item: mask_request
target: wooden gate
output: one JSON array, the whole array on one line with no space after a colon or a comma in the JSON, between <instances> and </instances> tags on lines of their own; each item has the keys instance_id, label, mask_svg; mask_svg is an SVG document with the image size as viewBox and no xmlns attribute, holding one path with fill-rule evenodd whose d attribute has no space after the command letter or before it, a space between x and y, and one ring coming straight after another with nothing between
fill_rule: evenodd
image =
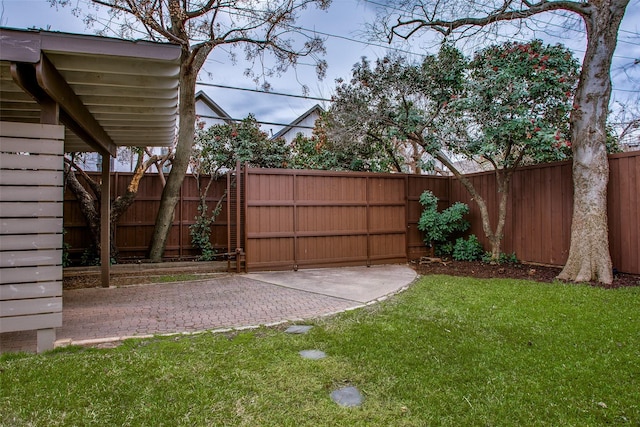
<instances>
[{"instance_id":1,"label":"wooden gate","mask_svg":"<svg viewBox=\"0 0 640 427\"><path fill-rule=\"evenodd\" d=\"M353 173L299 170L244 169L244 248L247 271L308 268L333 266L366 265L400 262L406 262L407 245L406 240L406 179L405 175Z\"/></svg>"}]
</instances>

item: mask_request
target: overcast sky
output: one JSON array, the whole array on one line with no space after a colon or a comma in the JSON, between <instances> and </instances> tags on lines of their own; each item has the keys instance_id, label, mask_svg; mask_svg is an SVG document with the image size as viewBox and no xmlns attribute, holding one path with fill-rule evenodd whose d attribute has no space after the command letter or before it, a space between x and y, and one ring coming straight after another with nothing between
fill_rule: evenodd
<instances>
[{"instance_id":1,"label":"overcast sky","mask_svg":"<svg viewBox=\"0 0 640 427\"><path fill-rule=\"evenodd\" d=\"M325 58L329 65L327 76L322 82L317 80L311 58L302 58L298 67L279 78L275 77L269 79L273 92L302 95L301 86L306 85L310 90L310 97L330 98L337 78L349 79L352 66L364 55L372 60L386 54L386 47L367 43L363 35L364 25L374 17L374 5L362 0L334 0L328 11L319 11L312 8L305 10L296 25L319 32L324 39L327 51ZM243 118L252 113L261 121L280 123L289 123L317 103L325 107L328 103L316 100L287 97L201 86L197 89L203 90L233 118ZM51 8L47 0L0 0L0 25L17 28L40 28L56 31L92 34L96 29L87 29L81 19L71 14L71 8ZM640 58L640 0L631 0L623 23L612 71L614 87L613 99L624 100L636 95L640 87L640 66L623 71L622 67L631 64L634 58ZM231 65L227 53L218 48L208 59L199 80L215 84L256 89L256 85L243 74L247 64L240 61L235 65ZM550 27L559 36L555 39L543 31L532 35L551 43L561 42L575 50L577 59L581 60L586 44L584 33L580 31L568 31ZM431 48L430 53L436 53L430 41L413 39L410 45L401 49L419 53ZM273 125L262 125L263 130L277 132L281 127ZM72 0L81 7L86 4L88 0ZM539 23L547 18L541 17Z\"/></svg>"}]
</instances>

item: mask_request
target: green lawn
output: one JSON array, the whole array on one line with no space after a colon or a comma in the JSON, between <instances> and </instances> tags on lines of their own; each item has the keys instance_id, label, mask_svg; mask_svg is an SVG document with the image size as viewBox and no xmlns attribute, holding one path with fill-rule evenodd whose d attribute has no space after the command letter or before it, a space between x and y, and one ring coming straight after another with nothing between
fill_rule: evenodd
<instances>
[{"instance_id":1,"label":"green lawn","mask_svg":"<svg viewBox=\"0 0 640 427\"><path fill-rule=\"evenodd\" d=\"M478 280L431 275L420 279L412 288L386 302L312 323L316 326L306 335L283 334L283 328L266 328L223 335L204 334L129 341L115 349L68 348L41 355L5 355L0 358L0 425L50 426L54 425L239 426L559 426L640 425L640 288L606 290L583 286L504 280ZM330 391L348 384L358 387L367 399L360 408L343 408L330 401ZM328 358L314 361L299 357L299 350L318 349L327 352Z\"/></svg>"}]
</instances>

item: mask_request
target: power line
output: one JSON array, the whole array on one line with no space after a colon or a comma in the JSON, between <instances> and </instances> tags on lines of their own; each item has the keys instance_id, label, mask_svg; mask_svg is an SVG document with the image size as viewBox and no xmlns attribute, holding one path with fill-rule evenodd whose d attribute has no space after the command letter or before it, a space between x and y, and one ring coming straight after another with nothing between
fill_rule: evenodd
<instances>
[{"instance_id":1,"label":"power line","mask_svg":"<svg viewBox=\"0 0 640 427\"><path fill-rule=\"evenodd\" d=\"M316 100L329 102L333 102L332 99L299 95L277 92L271 92L253 89L223 85L210 83L200 82L196 82L197 85L220 88L224 89L233 90L245 91L268 95L280 96L296 98L301 99ZM640 93L640 90L626 89L612 88L612 91L634 93ZM288 124L274 123L263 123L266 124L288 126ZM208 117L210 118L214 118L225 119L220 117ZM236 119L229 119L232 120L238 120Z\"/></svg>"},{"instance_id":2,"label":"power line","mask_svg":"<svg viewBox=\"0 0 640 427\"><path fill-rule=\"evenodd\" d=\"M390 46L383 45L355 39L350 37L315 30L302 27L289 25L288 28L304 33L307 32L347 41L372 47L376 47L392 51L413 55L423 56L423 54ZM245 91L279 96L322 101L331 102L332 99L275 92L269 92L261 90L237 87L201 82L196 83L200 85L227 89ZM401 9L389 7L390 6L371 0L363 0L364 2L389 9L403 11ZM546 25L567 29L563 25L532 19L536 22ZM620 89L613 88L614 91L636 93L640 92L638 90ZM614 55L614 57L636 61L637 64L638 59L624 56ZM229 11L228 13L243 17L249 17L239 12L233 12ZM633 34L637 34L623 29L618 31ZM577 49L572 49L576 51L584 53L584 51ZM638 44L625 41L621 41L634 45ZM580 30L568 28L574 31L583 32ZM94 16L94 19L98 20L98 16ZM147 34L136 29L140 33ZM506 37L516 40L514 37ZM313 65L311 64L301 64L304 65ZM108 28L106 24L103 25Z\"/></svg>"},{"instance_id":3,"label":"power line","mask_svg":"<svg viewBox=\"0 0 640 427\"><path fill-rule=\"evenodd\" d=\"M209 83L199 81L195 83L198 85L227 89L245 91L259 93L263 94L280 96L296 98L312 100L324 101L331 102L332 100L330 99L318 97L299 95L276 92L265 91L256 89L244 88L224 85Z\"/></svg>"},{"instance_id":4,"label":"power line","mask_svg":"<svg viewBox=\"0 0 640 427\"><path fill-rule=\"evenodd\" d=\"M640 93L640 90L636 89L637 90L629 89L620 89L612 88L613 91L623 92L636 93Z\"/></svg>"},{"instance_id":5,"label":"power line","mask_svg":"<svg viewBox=\"0 0 640 427\"><path fill-rule=\"evenodd\" d=\"M300 125L296 125L273 122L260 121L256 120L256 123L261 124L279 126L287 127L291 126L294 130L299 128L304 129L314 129L314 126ZM214 116L197 114L197 117L202 118L218 119L220 120L227 121L240 122L245 119L241 119L226 117Z\"/></svg>"}]
</instances>

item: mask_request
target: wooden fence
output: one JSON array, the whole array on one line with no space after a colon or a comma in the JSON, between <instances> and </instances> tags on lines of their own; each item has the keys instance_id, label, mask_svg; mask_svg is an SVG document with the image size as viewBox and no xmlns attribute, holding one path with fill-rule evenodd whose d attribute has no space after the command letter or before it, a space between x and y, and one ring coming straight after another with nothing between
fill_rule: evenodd
<instances>
[{"instance_id":1,"label":"wooden fence","mask_svg":"<svg viewBox=\"0 0 640 427\"><path fill-rule=\"evenodd\" d=\"M141 179L136 200L122 217L116 226L115 241L121 260L147 258L163 185L157 174L147 174ZM199 196L195 177L188 174L183 184L175 213L174 220L164 255L166 259L183 259L196 258L199 252L192 247L189 227L194 223L198 213ZM74 263L94 252L91 248L91 238L77 201L68 189L65 193L64 215L65 241L68 245L71 258ZM225 252L227 245L227 226L226 203L223 203L223 210L212 227L211 240L218 251ZM119 195L124 193L132 177L132 173L112 173L111 178L112 200ZM209 209L213 209L226 191L226 179L222 178L212 184L208 192L207 203ZM93 173L89 176L99 179L100 173ZM205 186L207 177L201 179Z\"/></svg>"},{"instance_id":2,"label":"wooden fence","mask_svg":"<svg viewBox=\"0 0 640 427\"><path fill-rule=\"evenodd\" d=\"M571 162L560 162L529 167L516 171L512 180L502 250L507 253L514 252L521 261L563 266L568 256L573 204L573 192ZM610 250L614 268L621 272L640 274L640 151L610 155L609 159L610 167L610 179L608 187L608 217ZM470 205L471 230L487 248L489 243L484 239L478 207L459 181L451 179L450 201L461 201ZM488 202L489 211L497 217L497 205L494 176L491 172L468 176Z\"/></svg>"},{"instance_id":3,"label":"wooden fence","mask_svg":"<svg viewBox=\"0 0 640 427\"><path fill-rule=\"evenodd\" d=\"M268 170L257 169L245 172L244 199L238 206L244 209L241 241L247 255L247 264L256 268L286 268L380 262L400 259L400 246L404 245L404 259L415 259L427 253L417 226L421 210L418 199L423 190L431 190L439 199L439 208L443 209L457 201L469 204L471 230L487 248L477 207L463 186L455 178L393 174L365 174L316 171ZM512 182L502 249L508 253L514 252L521 261L562 266L568 257L572 209L572 182L570 161L523 168L515 173ZM640 198L637 193L640 180L640 152L610 155L609 214L610 249L614 266L621 272L640 274ZM144 176L137 200L117 226L116 242L123 257L146 257L161 192L160 180L154 175ZM194 258L198 253L192 248L188 227L196 221L198 196L194 177L188 176L183 187L165 258ZM84 223L71 196L67 195L65 201L65 239L77 256L86 246ZM491 214L498 215L493 172L468 175L486 200ZM213 226L212 241L221 252L227 252L227 216L225 210ZM209 191L208 206L214 206L225 191L225 182L219 182ZM125 174L114 174L114 195L123 190L130 177ZM378 253L381 247L389 252ZM266 245L269 240L276 246Z\"/></svg>"}]
</instances>

